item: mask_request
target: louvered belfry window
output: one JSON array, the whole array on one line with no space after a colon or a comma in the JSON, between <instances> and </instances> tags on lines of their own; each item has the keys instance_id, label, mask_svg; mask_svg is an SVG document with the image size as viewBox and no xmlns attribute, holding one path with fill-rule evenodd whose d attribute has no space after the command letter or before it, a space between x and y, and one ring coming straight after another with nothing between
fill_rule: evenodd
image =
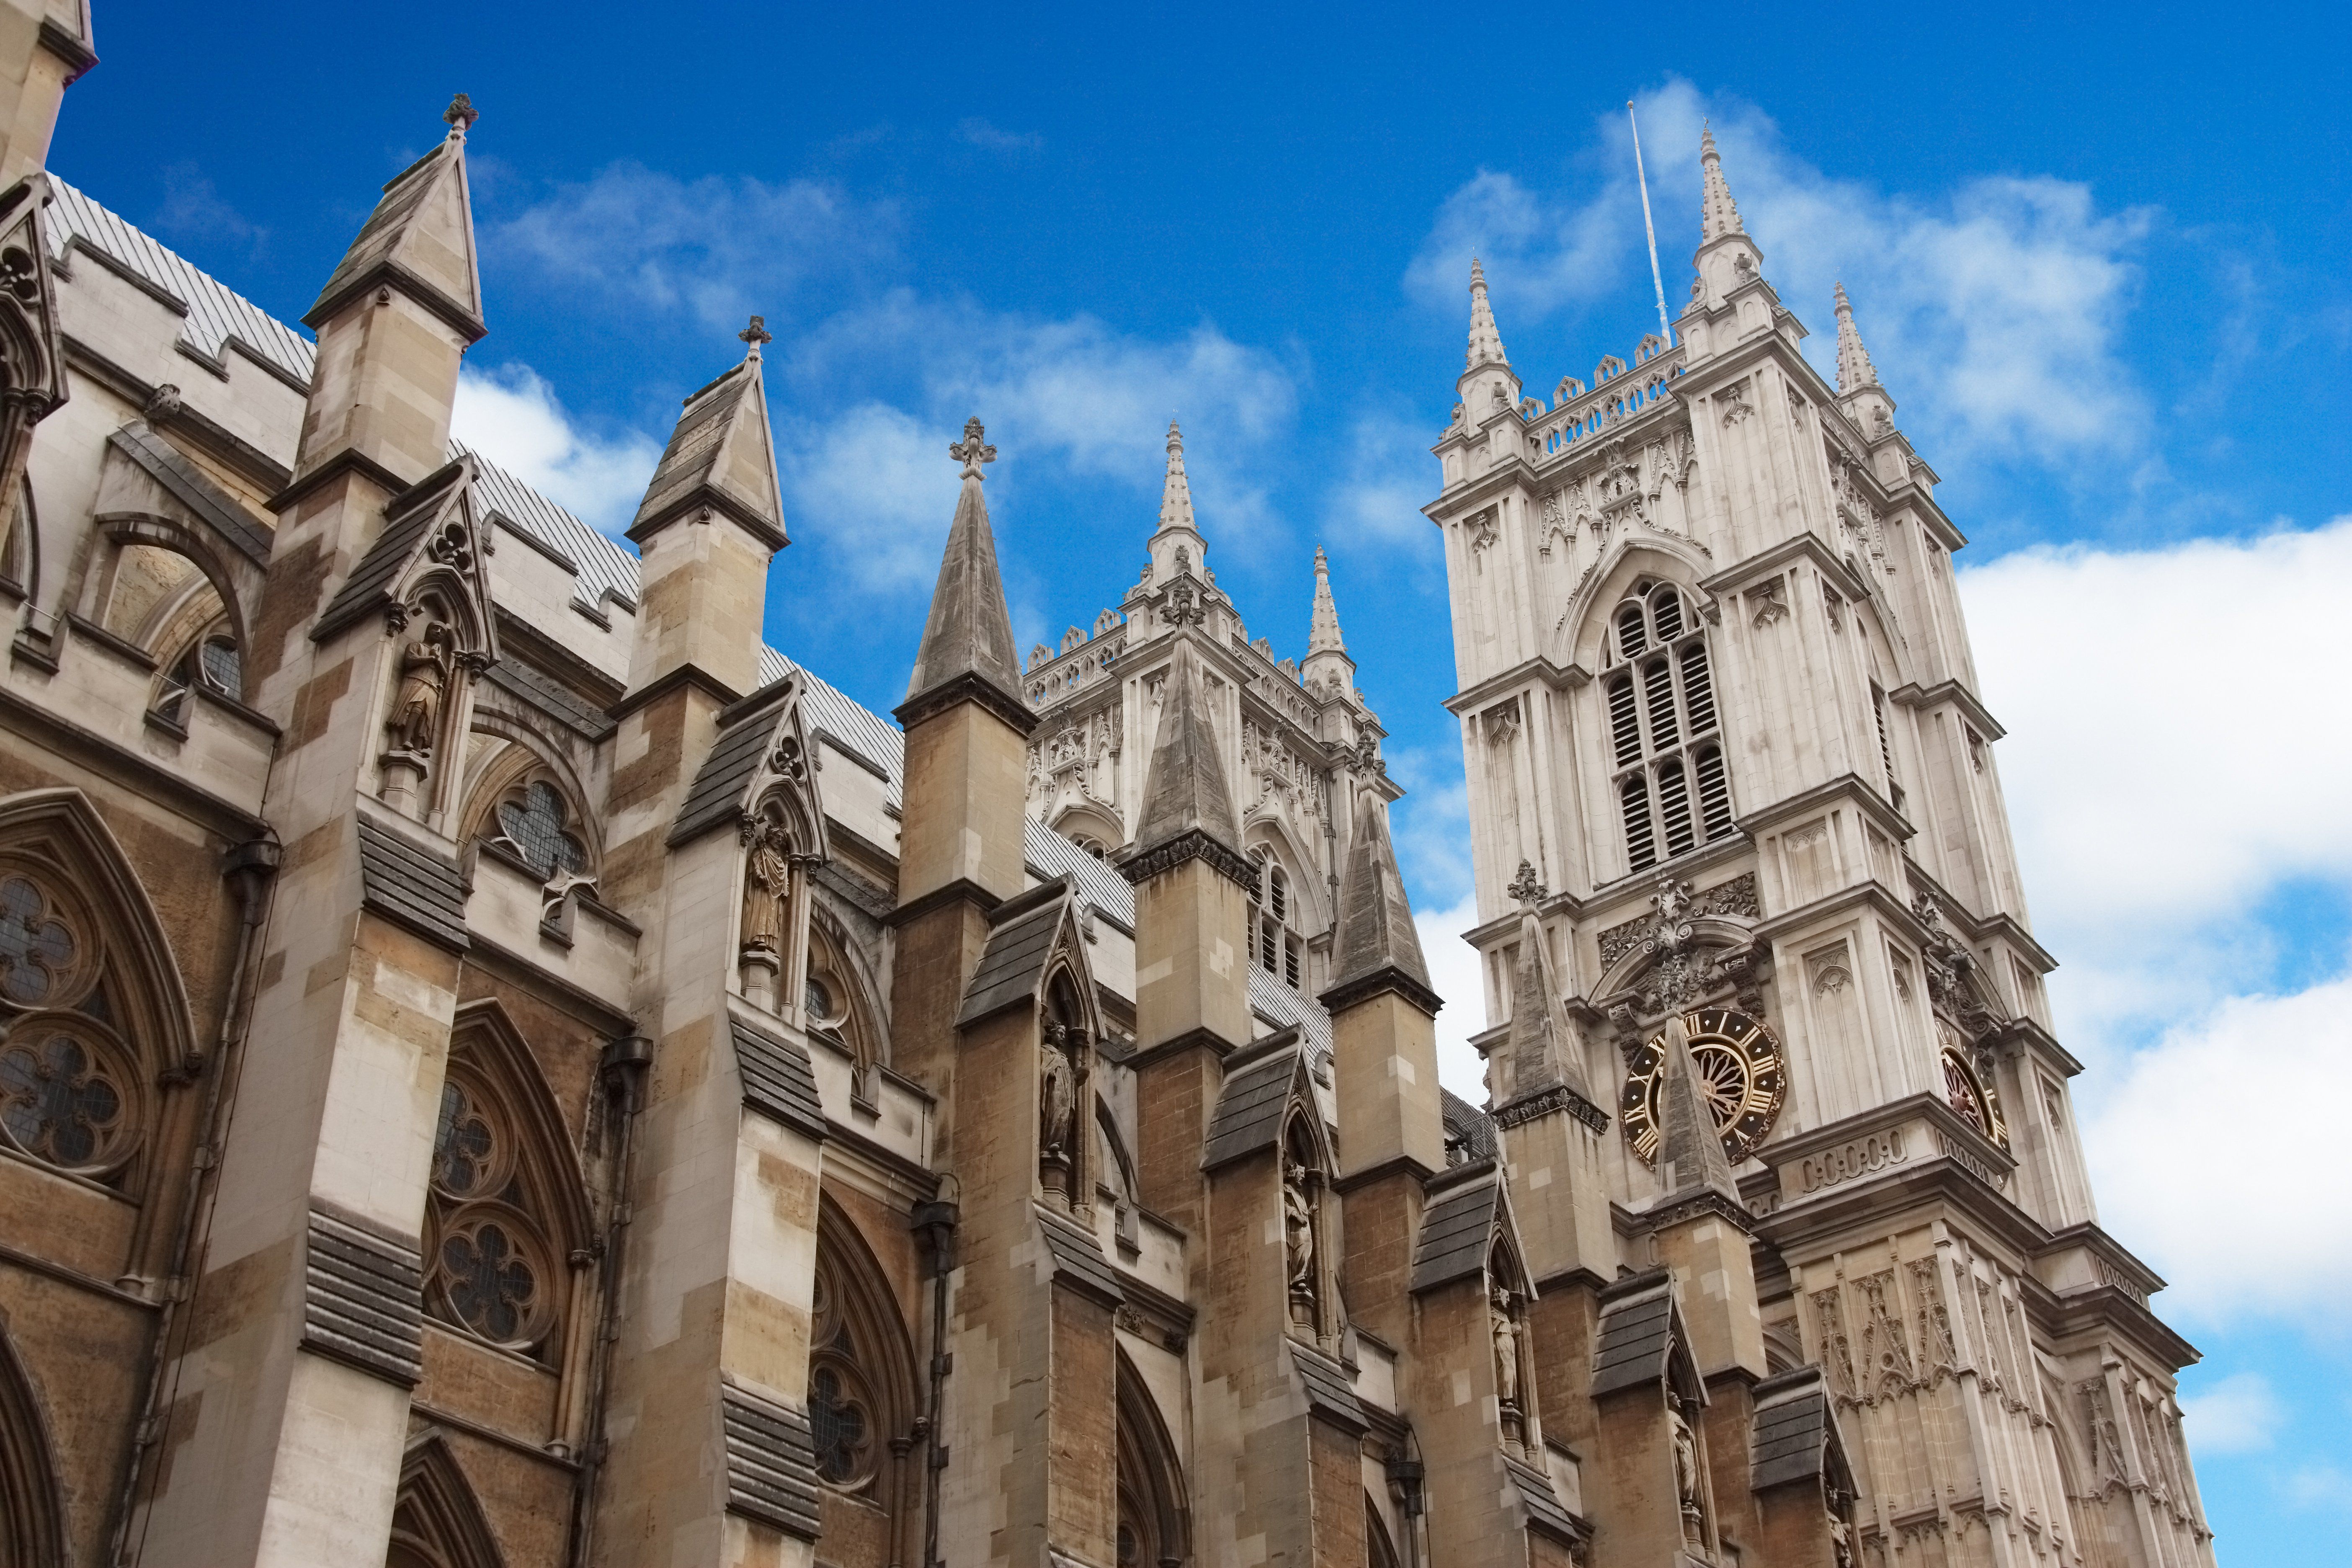
<instances>
[{"instance_id":1,"label":"louvered belfry window","mask_svg":"<svg viewBox=\"0 0 2352 1568\"><path fill-rule=\"evenodd\" d=\"M1602 682L1610 752L1630 870L1640 871L1733 832L1733 804L1704 630L1679 590L1670 584L1643 584L1612 616L1607 662L1614 668Z\"/></svg>"}]
</instances>

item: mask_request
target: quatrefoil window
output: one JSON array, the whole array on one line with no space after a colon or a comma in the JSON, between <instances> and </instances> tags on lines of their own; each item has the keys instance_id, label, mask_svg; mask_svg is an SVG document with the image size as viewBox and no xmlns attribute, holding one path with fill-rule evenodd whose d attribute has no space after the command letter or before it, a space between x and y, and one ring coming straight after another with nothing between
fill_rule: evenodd
<instances>
[{"instance_id":1,"label":"quatrefoil window","mask_svg":"<svg viewBox=\"0 0 2352 1568\"><path fill-rule=\"evenodd\" d=\"M811 1370L809 1413L818 1470L826 1481L837 1486L855 1486L866 1478L872 1425L867 1407L856 1390L855 1374L834 1363L822 1362Z\"/></svg>"},{"instance_id":2,"label":"quatrefoil window","mask_svg":"<svg viewBox=\"0 0 2352 1568\"><path fill-rule=\"evenodd\" d=\"M449 1306L460 1322L484 1339L501 1345L520 1346L538 1337L531 1331L539 1317L540 1279L531 1255L534 1250L509 1226L487 1217L444 1237L439 1250L443 1282Z\"/></svg>"},{"instance_id":3,"label":"quatrefoil window","mask_svg":"<svg viewBox=\"0 0 2352 1568\"><path fill-rule=\"evenodd\" d=\"M70 1171L96 1172L114 1163L127 1152L134 1121L128 1113L127 1070L115 1051L78 1027L55 1026L19 1031L0 1052L0 1127L16 1148L34 1158Z\"/></svg>"},{"instance_id":4,"label":"quatrefoil window","mask_svg":"<svg viewBox=\"0 0 2352 1568\"><path fill-rule=\"evenodd\" d=\"M70 926L59 917L54 901L40 885L20 874L0 879L0 997L26 1006L58 1005L78 974L82 945Z\"/></svg>"},{"instance_id":5,"label":"quatrefoil window","mask_svg":"<svg viewBox=\"0 0 2352 1568\"><path fill-rule=\"evenodd\" d=\"M569 816L562 792L545 780L532 782L518 795L499 804L497 814L501 831L536 873L550 879L559 873L584 874L589 858L579 837L566 830Z\"/></svg>"}]
</instances>

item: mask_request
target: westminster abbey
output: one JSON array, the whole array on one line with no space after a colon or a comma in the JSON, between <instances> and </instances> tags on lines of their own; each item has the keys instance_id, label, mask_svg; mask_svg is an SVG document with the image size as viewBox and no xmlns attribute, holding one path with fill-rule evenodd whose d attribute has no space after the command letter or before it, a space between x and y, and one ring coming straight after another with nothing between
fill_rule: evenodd
<instances>
[{"instance_id":1,"label":"westminster abbey","mask_svg":"<svg viewBox=\"0 0 2352 1568\"><path fill-rule=\"evenodd\" d=\"M1949 562L1962 542L1839 293L1835 384L1811 368L1710 141L1695 279L1675 331L1531 394L1474 267L1466 357L1429 473L1450 588L1484 995L1435 995L1388 835L1391 780L1319 557L1303 658L1278 657L1217 584L1174 428L1142 575L1053 647L1014 647L987 498L995 449L980 418L941 454L961 482L906 700L886 718L761 639L771 573L790 576L756 320L707 367L620 544L451 438L460 363L486 331L461 97L432 151L392 181L299 325L276 320L44 169L68 84L95 63L82 0L0 5L0 1568L2187 1568L2213 1562L2173 1388L2194 1352L2149 1308L2161 1281L2098 1226L2048 1005ZM1440 1089L1433 1020L1442 1004L1484 1012L1485 1105Z\"/></svg>"}]
</instances>

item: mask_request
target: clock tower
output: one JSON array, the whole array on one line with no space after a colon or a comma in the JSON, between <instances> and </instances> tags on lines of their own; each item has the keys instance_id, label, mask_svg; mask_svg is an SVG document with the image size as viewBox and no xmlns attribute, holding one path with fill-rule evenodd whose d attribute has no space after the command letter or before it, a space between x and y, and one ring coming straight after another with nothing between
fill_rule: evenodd
<instances>
[{"instance_id":1,"label":"clock tower","mask_svg":"<svg viewBox=\"0 0 2352 1568\"><path fill-rule=\"evenodd\" d=\"M2097 1225L2068 1089L2081 1065L2053 1034L2042 978L2055 963L2030 931L1993 755L2002 730L1979 700L1951 562L1965 539L1936 500L1937 476L1903 434L1840 288L1834 385L1798 351L1806 331L1768 280L1708 135L1696 274L1676 331L1532 395L1506 353L1482 268L1473 264L1468 347L1430 516L1444 538L1469 799L1486 1018L1479 1047L1515 1205L1531 1238L1604 1190L1614 1218L1614 1256L1582 1224L1576 1245L1531 1261L1544 1309L1562 1313L1624 1271L1667 1268L1708 1394L1706 1421L1768 1420L1775 1378L1815 1366L1853 1468L1850 1552L1871 1563L2210 1563L2212 1551L2180 1431L2174 1375L2196 1352L2149 1310L2159 1279ZM1675 1135L1687 1079L1725 1158ZM1718 1502L1746 1477L1713 1477Z\"/></svg>"}]
</instances>

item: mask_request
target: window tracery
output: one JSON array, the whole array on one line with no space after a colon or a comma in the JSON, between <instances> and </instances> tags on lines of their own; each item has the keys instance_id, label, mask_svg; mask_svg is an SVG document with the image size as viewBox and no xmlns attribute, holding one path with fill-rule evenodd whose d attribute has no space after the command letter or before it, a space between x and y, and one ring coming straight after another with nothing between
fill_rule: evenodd
<instances>
[{"instance_id":1,"label":"window tracery","mask_svg":"<svg viewBox=\"0 0 2352 1568\"><path fill-rule=\"evenodd\" d=\"M1704 626L1674 584L1643 582L1613 615L1604 640L1607 663L1620 668L1602 682L1609 744L1630 869L1638 872L1733 833L1733 805Z\"/></svg>"},{"instance_id":2,"label":"window tracery","mask_svg":"<svg viewBox=\"0 0 2352 1568\"><path fill-rule=\"evenodd\" d=\"M54 1169L103 1180L118 1177L136 1151L144 1121L145 1082L138 1054L118 1031L117 1016L103 989L104 954L90 915L55 876L27 865L0 866L0 1135L15 1152Z\"/></svg>"},{"instance_id":3,"label":"window tracery","mask_svg":"<svg viewBox=\"0 0 2352 1568\"><path fill-rule=\"evenodd\" d=\"M1298 932L1299 921L1297 895L1288 872L1265 846L1260 846L1250 852L1257 877L1251 899L1251 942L1254 963L1266 973L1280 979L1295 989L1303 988L1304 942Z\"/></svg>"},{"instance_id":4,"label":"window tracery","mask_svg":"<svg viewBox=\"0 0 2352 1568\"><path fill-rule=\"evenodd\" d=\"M562 1254L551 1242L546 1199L525 1152L526 1129L507 1095L494 1085L469 1044L453 1055L443 1087L430 1178L426 1305L435 1317L482 1342L551 1363L566 1277L558 1266Z\"/></svg>"}]
</instances>

